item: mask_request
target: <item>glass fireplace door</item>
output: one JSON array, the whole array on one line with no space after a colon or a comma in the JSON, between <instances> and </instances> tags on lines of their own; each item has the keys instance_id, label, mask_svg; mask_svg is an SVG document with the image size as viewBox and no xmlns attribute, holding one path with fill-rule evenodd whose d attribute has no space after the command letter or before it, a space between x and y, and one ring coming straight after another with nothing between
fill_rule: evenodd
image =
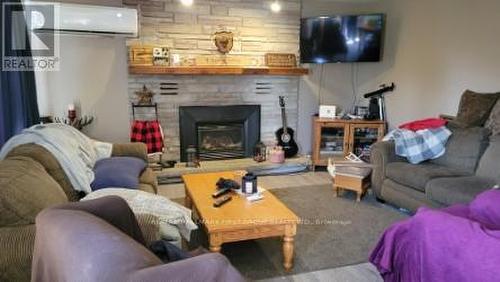
<instances>
[{"instance_id":1,"label":"glass fireplace door","mask_svg":"<svg viewBox=\"0 0 500 282\"><path fill-rule=\"evenodd\" d=\"M207 123L205 124L201 124L197 126L197 139L199 156L200 160L210 160L234 158L241 158L245 157L245 136L244 125L241 123Z\"/></svg>"}]
</instances>

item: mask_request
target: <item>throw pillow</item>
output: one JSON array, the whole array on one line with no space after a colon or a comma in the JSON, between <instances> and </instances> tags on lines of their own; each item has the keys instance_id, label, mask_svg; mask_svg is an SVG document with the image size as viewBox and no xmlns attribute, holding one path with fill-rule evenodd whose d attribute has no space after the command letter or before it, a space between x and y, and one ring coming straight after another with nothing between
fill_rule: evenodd
<instances>
[{"instance_id":1,"label":"throw pillow","mask_svg":"<svg viewBox=\"0 0 500 282\"><path fill-rule=\"evenodd\" d=\"M493 108L489 117L485 125L487 129L488 128L491 131L492 135L499 135L500 133L500 99L499 99Z\"/></svg>"},{"instance_id":2,"label":"throw pillow","mask_svg":"<svg viewBox=\"0 0 500 282\"><path fill-rule=\"evenodd\" d=\"M492 189L484 192L480 194L471 202L469 206L471 219L480 222L484 226L490 229L496 230L500 229L500 205L498 204L500 201L500 190L496 189Z\"/></svg>"},{"instance_id":3,"label":"throw pillow","mask_svg":"<svg viewBox=\"0 0 500 282\"><path fill-rule=\"evenodd\" d=\"M463 94L460 102L456 120L453 122L461 127L468 128L468 127L483 126L487 120L493 107L497 101L500 96L500 93L488 94L484 94L478 93L468 90L466 90Z\"/></svg>"},{"instance_id":4,"label":"throw pillow","mask_svg":"<svg viewBox=\"0 0 500 282\"><path fill-rule=\"evenodd\" d=\"M139 189L139 177L146 167L146 162L141 159L133 157L110 157L112 158L107 158L97 161L93 170L95 175L94 181L90 184L93 191L105 188L113 187L120 188Z\"/></svg>"}]
</instances>

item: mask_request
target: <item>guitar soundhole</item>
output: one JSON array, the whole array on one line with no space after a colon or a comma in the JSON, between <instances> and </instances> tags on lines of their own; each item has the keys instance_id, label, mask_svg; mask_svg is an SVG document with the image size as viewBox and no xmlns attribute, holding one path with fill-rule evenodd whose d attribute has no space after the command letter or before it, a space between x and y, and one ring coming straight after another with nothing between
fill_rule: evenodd
<instances>
[{"instance_id":1,"label":"guitar soundhole","mask_svg":"<svg viewBox=\"0 0 500 282\"><path fill-rule=\"evenodd\" d=\"M282 142L286 143L290 142L291 138L292 137L288 134L283 134L281 137Z\"/></svg>"}]
</instances>

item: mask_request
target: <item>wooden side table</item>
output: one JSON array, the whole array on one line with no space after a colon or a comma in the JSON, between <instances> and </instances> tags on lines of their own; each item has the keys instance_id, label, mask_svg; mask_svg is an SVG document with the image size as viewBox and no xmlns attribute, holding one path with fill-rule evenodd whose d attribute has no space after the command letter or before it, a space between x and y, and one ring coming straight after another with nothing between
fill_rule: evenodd
<instances>
[{"instance_id":1,"label":"wooden side table","mask_svg":"<svg viewBox=\"0 0 500 282\"><path fill-rule=\"evenodd\" d=\"M370 186L370 175L363 177L354 176L350 175L346 175L336 174L334 180L333 187L336 197L338 197L340 190L344 189L356 192L357 194L357 200L358 202L362 199L360 198L365 195L367 190Z\"/></svg>"}]
</instances>

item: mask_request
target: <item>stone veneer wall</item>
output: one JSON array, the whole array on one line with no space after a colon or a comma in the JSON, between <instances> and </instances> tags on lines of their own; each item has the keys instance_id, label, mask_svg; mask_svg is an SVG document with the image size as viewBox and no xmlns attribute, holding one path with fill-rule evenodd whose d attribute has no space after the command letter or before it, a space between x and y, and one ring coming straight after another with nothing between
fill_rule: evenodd
<instances>
[{"instance_id":1,"label":"stone veneer wall","mask_svg":"<svg viewBox=\"0 0 500 282\"><path fill-rule=\"evenodd\" d=\"M283 7L281 13L272 13L269 8L271 1L267 0L195 0L193 7L184 7L176 0L152 1L124 0L124 4L136 7L140 10L140 38L129 40L127 44L157 44L169 47L172 54L178 54L183 58L203 58L198 61L207 63L207 58L218 65L224 62L241 62L247 65L264 65L264 54L270 52L298 54L299 48L300 16L300 0L279 1ZM260 104L262 112L261 138L268 145L275 143L274 131L281 126L280 110L277 96L286 96L289 126L296 129L298 121L298 99L299 77L247 76L215 76L129 75L129 96L132 103L136 100L135 92L145 85L156 93L155 100L159 105L159 116L165 133L166 159L180 159L179 121L178 112L179 106L208 105ZM235 37L233 50L225 56L218 53L213 43L213 33L222 29L233 31Z\"/></svg>"}]
</instances>

